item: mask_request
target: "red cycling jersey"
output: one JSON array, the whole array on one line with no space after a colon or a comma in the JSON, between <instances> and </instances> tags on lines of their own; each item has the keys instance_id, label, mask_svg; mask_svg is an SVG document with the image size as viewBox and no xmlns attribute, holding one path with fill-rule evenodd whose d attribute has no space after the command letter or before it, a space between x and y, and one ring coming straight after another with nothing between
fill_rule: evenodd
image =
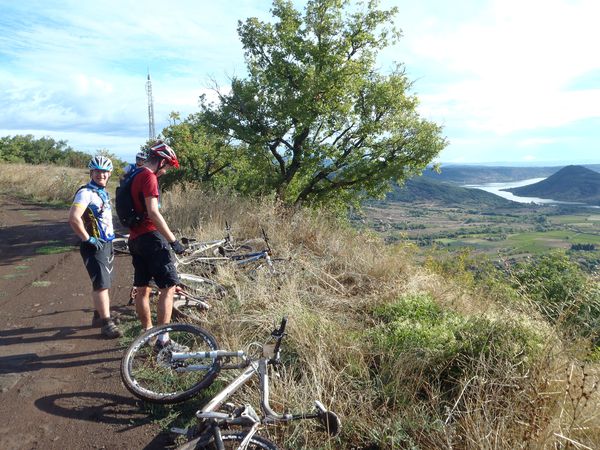
<instances>
[{"instance_id":1,"label":"red cycling jersey","mask_svg":"<svg viewBox=\"0 0 600 450\"><path fill-rule=\"evenodd\" d=\"M149 169L144 167L144 169L134 176L131 186L131 192L134 208L139 213L143 213L146 209L144 199L150 197L159 197L158 180L155 174ZM145 233L157 230L157 228L149 217L146 216L139 224L133 226L130 230L130 239L134 239Z\"/></svg>"}]
</instances>

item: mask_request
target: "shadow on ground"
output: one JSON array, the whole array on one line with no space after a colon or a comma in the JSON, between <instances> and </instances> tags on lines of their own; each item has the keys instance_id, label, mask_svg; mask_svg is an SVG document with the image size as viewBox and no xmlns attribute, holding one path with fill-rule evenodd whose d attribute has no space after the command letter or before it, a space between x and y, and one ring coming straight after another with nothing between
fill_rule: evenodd
<instances>
[{"instance_id":1,"label":"shadow on ground","mask_svg":"<svg viewBox=\"0 0 600 450\"><path fill-rule=\"evenodd\" d=\"M95 392L81 392L50 395L35 400L35 406L46 413L67 418L119 426L117 433L122 433L137 427L145 425L153 421L150 413L143 410L140 406L140 402L130 398L117 395ZM165 432L159 434L143 448L147 450L167 448L173 444L171 437Z\"/></svg>"}]
</instances>

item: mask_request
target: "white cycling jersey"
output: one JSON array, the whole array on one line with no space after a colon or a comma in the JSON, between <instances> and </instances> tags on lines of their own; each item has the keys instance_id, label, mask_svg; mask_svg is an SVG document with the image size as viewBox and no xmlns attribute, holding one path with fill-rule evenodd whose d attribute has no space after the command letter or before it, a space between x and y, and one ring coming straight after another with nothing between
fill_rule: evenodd
<instances>
[{"instance_id":1,"label":"white cycling jersey","mask_svg":"<svg viewBox=\"0 0 600 450\"><path fill-rule=\"evenodd\" d=\"M85 207L85 211L82 217L85 228L89 235L98 238L108 241L112 241L115 237L112 219L112 211L109 194L103 187L97 185L92 181L77 191L73 201L73 205Z\"/></svg>"}]
</instances>

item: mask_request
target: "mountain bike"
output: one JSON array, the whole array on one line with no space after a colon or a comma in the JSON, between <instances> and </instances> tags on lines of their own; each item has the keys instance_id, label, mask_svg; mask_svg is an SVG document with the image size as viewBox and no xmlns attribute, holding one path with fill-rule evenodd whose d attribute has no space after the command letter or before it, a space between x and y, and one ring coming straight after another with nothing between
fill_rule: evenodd
<instances>
[{"instance_id":1,"label":"mountain bike","mask_svg":"<svg viewBox=\"0 0 600 450\"><path fill-rule=\"evenodd\" d=\"M192 274L179 274L180 283L176 287L175 293L173 299L173 314L175 319L196 322L202 318L202 313L210 308L210 302L223 298L226 294L226 289L218 283L212 280ZM137 287L132 287L128 304L130 306L134 305L137 292ZM159 295L159 288L152 282L151 287L152 289L150 294L151 298Z\"/></svg>"},{"instance_id":2,"label":"mountain bike","mask_svg":"<svg viewBox=\"0 0 600 450\"><path fill-rule=\"evenodd\" d=\"M251 343L246 351L232 351L218 350L216 341L212 335L202 328L186 324L171 324L151 329L136 339L126 351L121 362L121 375L127 389L139 398L158 403L174 403L188 399L211 384L222 369L243 369L242 373L232 381L200 410L195 413L199 421L196 426L186 429L172 428L172 433L188 437L188 442L179 447L180 450L225 448L278 450L277 444L255 434L261 426L281 424L303 419L316 419L333 438L339 434L341 426L338 416L325 408L321 402L315 400L315 411L308 413L278 414L269 406L269 380L268 367L280 365L280 349L287 322L284 316L279 327L271 333L271 341L264 344ZM249 405L236 405L224 402L257 375L260 394L260 414ZM172 351L166 348L157 353L149 351L155 338L167 331L171 339L175 339L178 344L187 348L183 351ZM221 432L232 426L242 427L240 432Z\"/></svg>"},{"instance_id":3,"label":"mountain bike","mask_svg":"<svg viewBox=\"0 0 600 450\"><path fill-rule=\"evenodd\" d=\"M272 274L276 274L280 272L275 268L275 262L290 261L284 258L273 258L273 253L270 246L268 237L264 229L262 230L264 245L264 249L259 251L239 252L245 248L243 246L237 247L239 250L224 251L220 248L217 254L210 255L199 253L199 250L192 250L189 254L185 254L181 257L175 255L176 263L176 267L180 268L184 267L188 270L200 273L205 276L209 276L215 273L220 265L231 264L237 268L243 268L248 270L251 276L261 269L266 269Z\"/></svg>"},{"instance_id":4,"label":"mountain bike","mask_svg":"<svg viewBox=\"0 0 600 450\"><path fill-rule=\"evenodd\" d=\"M215 255L224 254L241 251L250 251L251 247L244 243L239 244L234 241L231 234L231 227L229 223L225 221L225 235L222 239L207 241L197 241L195 238L181 237L180 240L190 251L190 256L204 254L208 256L210 254ZM118 234L113 241L114 252L122 254L129 254L129 249L128 244L129 234Z\"/></svg>"},{"instance_id":5,"label":"mountain bike","mask_svg":"<svg viewBox=\"0 0 600 450\"><path fill-rule=\"evenodd\" d=\"M217 256L221 255L224 256L230 253L242 251L250 251L251 247L245 243L237 243L232 237L230 224L226 221L225 224L225 236L221 239L209 241L198 241L194 238L189 238L183 237L179 240L186 246L188 252L184 258L192 258L198 256Z\"/></svg>"}]
</instances>

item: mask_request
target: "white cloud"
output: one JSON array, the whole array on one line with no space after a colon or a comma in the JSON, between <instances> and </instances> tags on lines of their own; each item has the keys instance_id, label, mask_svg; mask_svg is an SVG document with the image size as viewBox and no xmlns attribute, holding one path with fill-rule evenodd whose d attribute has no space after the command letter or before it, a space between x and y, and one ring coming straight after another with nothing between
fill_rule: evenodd
<instances>
[{"instance_id":1,"label":"white cloud","mask_svg":"<svg viewBox=\"0 0 600 450\"><path fill-rule=\"evenodd\" d=\"M419 61L425 61L432 72L428 77L435 79L437 94L421 96L425 113L434 118L452 117L454 122L461 122L473 130L482 130L501 134L542 127L553 127L591 117L600 118L600 90L575 91L572 86L577 79L600 68L600 60L595 57L597 44L600 40L600 29L597 25L597 19L600 15L600 2L587 0L574 1L558 0L495 0L481 13L461 23L446 23L442 20L425 22L406 38L411 55ZM444 73L453 74L462 81L453 82L436 75Z\"/></svg>"},{"instance_id":2,"label":"white cloud","mask_svg":"<svg viewBox=\"0 0 600 450\"><path fill-rule=\"evenodd\" d=\"M130 159L147 137L148 124L145 85L147 69L152 75L156 131L167 126L169 113L177 110L183 117L198 111L198 97L203 93L214 99L211 78L226 87L230 75L244 75L243 51L236 31L238 19L254 16L269 20L271 1L239 0L216 2L205 0L175 0L167 5L163 0L131 1L30 0L24 3L1 0L3 15L0 19L0 123L6 136L25 133L69 140L70 146L90 152L103 147ZM600 15L600 2L589 0L462 0L458 4L439 0L384 0L389 5L399 5L404 38L389 54L408 64L423 115L443 125L451 143L444 155L451 159L471 162L494 157L485 153L526 147L529 154L536 155L535 137L527 141L527 131L554 127L600 116L600 87L577 90L576 81L600 69L596 46L600 39L600 29L595 22ZM294 0L294 4L301 9L306 1ZM510 135L524 129L517 139Z\"/></svg>"}]
</instances>

